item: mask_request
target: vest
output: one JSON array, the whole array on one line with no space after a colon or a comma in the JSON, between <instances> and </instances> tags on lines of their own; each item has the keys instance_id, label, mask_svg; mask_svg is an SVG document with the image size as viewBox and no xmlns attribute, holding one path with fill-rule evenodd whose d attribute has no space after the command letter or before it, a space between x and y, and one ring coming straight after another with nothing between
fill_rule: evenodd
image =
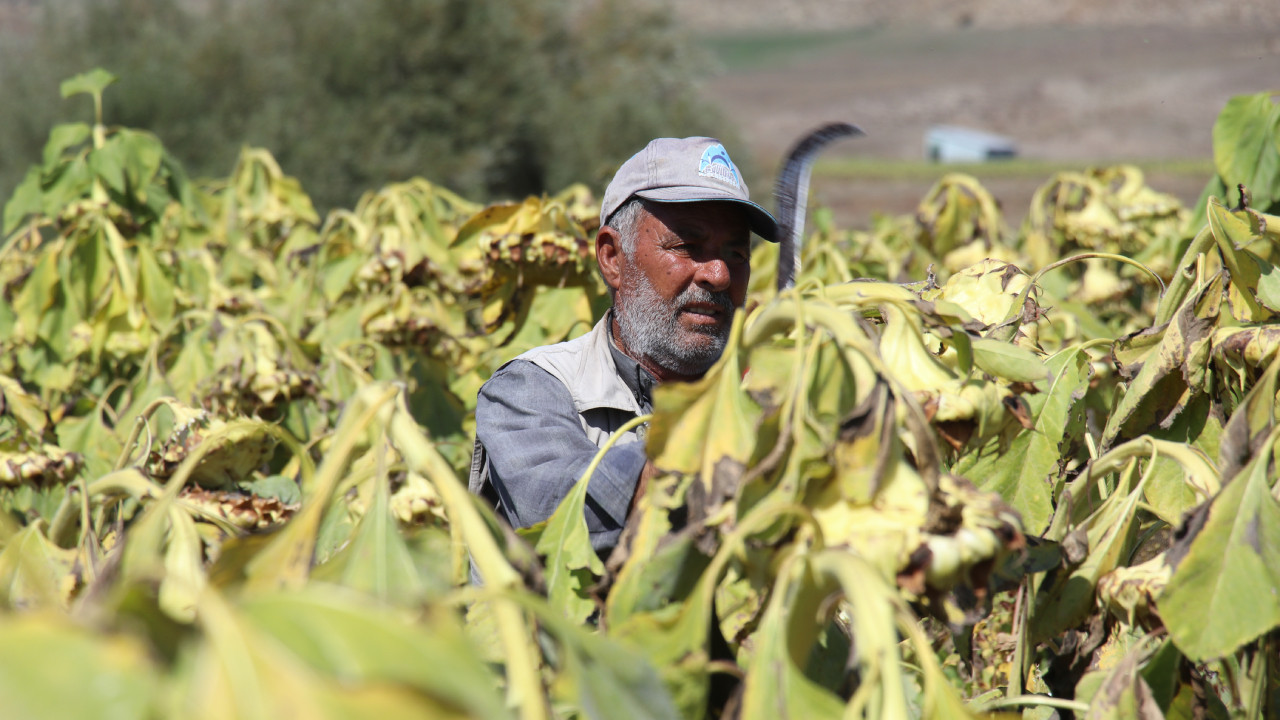
<instances>
[{"instance_id":1,"label":"vest","mask_svg":"<svg viewBox=\"0 0 1280 720\"><path fill-rule=\"evenodd\" d=\"M529 350L515 359L529 361L548 372L568 389L585 435L598 447L602 447L617 429L640 414L640 408L630 389L619 375L610 350L608 321L611 315L607 314L589 332L573 340ZM487 452L477 437L474 444L468 486L472 493L480 495L496 505L497 496L489 481L489 468ZM617 441L619 445L643 440L645 428L641 426L630 430Z\"/></svg>"}]
</instances>

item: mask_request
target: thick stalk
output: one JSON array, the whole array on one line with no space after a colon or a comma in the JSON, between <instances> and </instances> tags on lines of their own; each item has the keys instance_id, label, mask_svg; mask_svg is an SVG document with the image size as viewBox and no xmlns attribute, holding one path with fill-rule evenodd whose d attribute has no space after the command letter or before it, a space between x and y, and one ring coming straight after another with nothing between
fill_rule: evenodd
<instances>
[{"instance_id":1,"label":"thick stalk","mask_svg":"<svg viewBox=\"0 0 1280 720\"><path fill-rule=\"evenodd\" d=\"M500 593L523 587L520 575L509 563L469 494L446 461L434 450L404 406L403 396L391 419L390 436L410 467L429 479L438 491L452 525L457 525L485 585ZM491 606L500 641L503 647L508 675L508 703L519 708L521 720L543 720L549 716L539 670L540 660L535 642L526 623L523 610L509 600L495 600Z\"/></svg>"},{"instance_id":2,"label":"thick stalk","mask_svg":"<svg viewBox=\"0 0 1280 720\"><path fill-rule=\"evenodd\" d=\"M1152 327L1159 327L1170 322L1175 311L1181 305L1191 288L1194 275L1192 271L1199 256L1205 254L1214 246L1215 242L1210 226L1206 224L1195 237L1184 254L1175 271L1165 294L1158 306Z\"/></svg>"}]
</instances>

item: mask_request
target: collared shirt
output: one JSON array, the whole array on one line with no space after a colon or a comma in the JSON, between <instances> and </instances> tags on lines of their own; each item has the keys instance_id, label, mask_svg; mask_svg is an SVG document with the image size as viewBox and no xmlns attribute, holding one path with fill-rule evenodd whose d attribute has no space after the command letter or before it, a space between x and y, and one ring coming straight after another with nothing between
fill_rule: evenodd
<instances>
[{"instance_id":1,"label":"collared shirt","mask_svg":"<svg viewBox=\"0 0 1280 720\"><path fill-rule=\"evenodd\" d=\"M573 395L564 382L530 360L516 359L497 371L479 391L476 412L477 441L487 458L488 487L472 488L488 498L513 527L527 527L549 518L600 450L585 432ZM592 547L602 554L615 547L646 460L643 441L616 445L607 452L589 482L585 506L585 514ZM619 377L635 397L637 407L644 413L651 411L655 379L634 360L618 350L612 339L610 315L604 321L609 341L609 353Z\"/></svg>"},{"instance_id":2,"label":"collared shirt","mask_svg":"<svg viewBox=\"0 0 1280 720\"><path fill-rule=\"evenodd\" d=\"M633 394L642 414L648 414L652 412L652 392L657 383L656 378L646 370L635 360L618 349L611 328L612 310L610 310L607 321L610 329L608 335L609 349L620 377Z\"/></svg>"}]
</instances>

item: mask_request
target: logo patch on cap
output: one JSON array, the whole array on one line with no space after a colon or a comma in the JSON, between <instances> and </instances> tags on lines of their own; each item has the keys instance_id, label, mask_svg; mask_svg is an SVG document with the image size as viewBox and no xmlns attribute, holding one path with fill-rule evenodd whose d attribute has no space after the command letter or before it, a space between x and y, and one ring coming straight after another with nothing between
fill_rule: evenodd
<instances>
[{"instance_id":1,"label":"logo patch on cap","mask_svg":"<svg viewBox=\"0 0 1280 720\"><path fill-rule=\"evenodd\" d=\"M722 144L716 143L706 148L701 156L698 173L702 176L716 179L731 185L736 188L740 188L739 176L736 168Z\"/></svg>"}]
</instances>

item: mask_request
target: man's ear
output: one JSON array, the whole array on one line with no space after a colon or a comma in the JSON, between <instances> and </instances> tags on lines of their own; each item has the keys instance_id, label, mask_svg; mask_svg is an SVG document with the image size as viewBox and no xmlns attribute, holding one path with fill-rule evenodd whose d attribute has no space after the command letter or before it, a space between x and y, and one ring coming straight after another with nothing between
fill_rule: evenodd
<instances>
[{"instance_id":1,"label":"man's ear","mask_svg":"<svg viewBox=\"0 0 1280 720\"><path fill-rule=\"evenodd\" d=\"M622 273L623 252L621 245L621 238L613 228L604 225L598 232L596 238L596 255L601 274L607 285L616 292L620 285Z\"/></svg>"}]
</instances>

